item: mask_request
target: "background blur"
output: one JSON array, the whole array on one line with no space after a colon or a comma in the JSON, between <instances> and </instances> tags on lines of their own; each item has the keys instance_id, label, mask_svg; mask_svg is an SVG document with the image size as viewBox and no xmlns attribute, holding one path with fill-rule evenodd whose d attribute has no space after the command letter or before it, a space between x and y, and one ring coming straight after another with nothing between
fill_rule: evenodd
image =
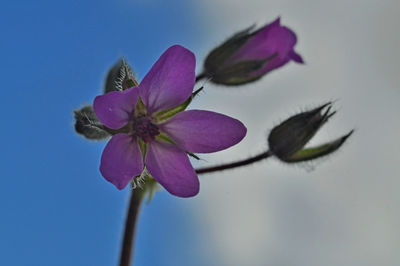
<instances>
[{"instance_id":1,"label":"background blur","mask_svg":"<svg viewBox=\"0 0 400 266\"><path fill-rule=\"evenodd\" d=\"M355 0L351 1L235 0L183 1L139 0L95 1L81 0L77 1L9 1L0 8L0 56L2 65L1 78L3 99L0 110L3 115L1 135L2 139L0 201L0 265L115 265L118 261L121 238L129 190L119 191L103 179L98 171L99 161L105 142L89 142L74 133L72 110L92 101L101 91L106 70L120 57L125 56L141 79L165 49L176 43L186 46L197 54L199 72L206 53L235 32L254 23L261 25L281 15L281 23L293 29L299 38L296 49L304 58L306 65L289 64L251 85L234 88L217 86L207 83L204 91L191 107L221 112L242 120L248 126L248 135L243 142L231 149L215 154L202 156L203 162L194 162L197 167L226 162L253 155L265 149L267 133L274 125L305 108L338 99L335 106L339 111L313 140L314 144L330 140L356 128L356 132L340 151L326 159L297 166L287 166L273 159L237 170L201 176L201 193L193 199L177 199L162 190L141 212L136 243L135 265L280 265L284 266L343 265L399 265L400 227L399 203L400 169L400 120L400 76L398 71L400 36L398 31L400 2L395 0Z\"/></svg>"}]
</instances>

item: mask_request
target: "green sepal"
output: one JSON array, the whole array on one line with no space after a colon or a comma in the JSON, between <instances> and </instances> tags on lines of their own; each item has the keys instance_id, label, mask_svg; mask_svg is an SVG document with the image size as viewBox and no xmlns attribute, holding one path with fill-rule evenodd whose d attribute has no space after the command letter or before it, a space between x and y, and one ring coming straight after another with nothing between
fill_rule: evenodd
<instances>
[{"instance_id":1,"label":"green sepal","mask_svg":"<svg viewBox=\"0 0 400 266\"><path fill-rule=\"evenodd\" d=\"M135 107L134 113L136 118L137 117L138 117L142 115L146 115L147 111L145 105L142 100L140 96Z\"/></svg>"},{"instance_id":2,"label":"green sepal","mask_svg":"<svg viewBox=\"0 0 400 266\"><path fill-rule=\"evenodd\" d=\"M144 142L141 138L137 138L138 144L142 154L142 158L144 162L145 160L145 156L147 152L147 150L148 144Z\"/></svg>"},{"instance_id":3,"label":"green sepal","mask_svg":"<svg viewBox=\"0 0 400 266\"><path fill-rule=\"evenodd\" d=\"M148 203L153 199L155 192L159 191L161 189L158 183L151 175L146 168L144 168L141 174L132 179L130 183L131 187L134 191L133 193L139 193L141 197L145 197L147 194L147 203Z\"/></svg>"},{"instance_id":4,"label":"green sepal","mask_svg":"<svg viewBox=\"0 0 400 266\"><path fill-rule=\"evenodd\" d=\"M95 140L100 140L105 139L111 136L111 132L104 125L100 123L91 105L87 105L80 109L74 111L75 123L75 128L76 132L82 135L88 139Z\"/></svg>"},{"instance_id":5,"label":"green sepal","mask_svg":"<svg viewBox=\"0 0 400 266\"><path fill-rule=\"evenodd\" d=\"M233 55L247 42L250 37L254 35L251 31L256 27L253 25L235 34L219 46L210 52L205 60L204 67L208 74L211 75L218 72L219 70L229 58Z\"/></svg>"},{"instance_id":6,"label":"green sepal","mask_svg":"<svg viewBox=\"0 0 400 266\"><path fill-rule=\"evenodd\" d=\"M169 136L162 132L160 134L156 136L156 140L163 142L170 143L168 144L176 145L176 144ZM200 160L200 156L199 158L196 154L189 152L186 151L187 154L192 157L198 160Z\"/></svg>"},{"instance_id":7,"label":"green sepal","mask_svg":"<svg viewBox=\"0 0 400 266\"><path fill-rule=\"evenodd\" d=\"M193 92L192 94L187 100L180 105L176 107L166 110L160 111L154 114L154 116L157 122L160 123L161 123L167 120L176 114L185 110L190 103L191 103L194 98L203 88L204 87L202 87Z\"/></svg>"},{"instance_id":8,"label":"green sepal","mask_svg":"<svg viewBox=\"0 0 400 266\"><path fill-rule=\"evenodd\" d=\"M284 121L280 124L272 129L268 137L268 141L269 147L272 153L279 158L284 161L303 149L304 147L324 124L337 112L331 111L332 103L329 102L314 109L293 116Z\"/></svg>"},{"instance_id":9,"label":"green sepal","mask_svg":"<svg viewBox=\"0 0 400 266\"><path fill-rule=\"evenodd\" d=\"M352 130L347 134L333 141L314 147L306 148L285 159L285 162L292 163L307 161L319 158L325 156L334 152L340 148L347 139L351 136L354 131Z\"/></svg>"},{"instance_id":10,"label":"green sepal","mask_svg":"<svg viewBox=\"0 0 400 266\"><path fill-rule=\"evenodd\" d=\"M263 68L274 58L277 56L277 52L271 56L265 59L261 60L253 60L241 61L237 63L229 65L221 69L212 76L212 82L218 84L228 85L232 86L241 85L258 80L265 74L261 73L256 75L254 73Z\"/></svg>"},{"instance_id":11,"label":"green sepal","mask_svg":"<svg viewBox=\"0 0 400 266\"><path fill-rule=\"evenodd\" d=\"M154 178L151 178L147 183L146 187L147 197L147 202L145 203L150 203L154 197L155 193L162 190L160 185L158 183Z\"/></svg>"},{"instance_id":12,"label":"green sepal","mask_svg":"<svg viewBox=\"0 0 400 266\"><path fill-rule=\"evenodd\" d=\"M174 141L166 134L162 132L160 132L160 134L156 136L156 140L163 142L165 142L171 144L176 145Z\"/></svg>"}]
</instances>

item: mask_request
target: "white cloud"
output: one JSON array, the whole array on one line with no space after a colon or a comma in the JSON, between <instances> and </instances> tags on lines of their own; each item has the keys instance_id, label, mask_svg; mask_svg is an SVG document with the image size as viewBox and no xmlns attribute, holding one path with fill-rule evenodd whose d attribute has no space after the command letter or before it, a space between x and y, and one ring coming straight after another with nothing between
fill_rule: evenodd
<instances>
[{"instance_id":1,"label":"white cloud","mask_svg":"<svg viewBox=\"0 0 400 266\"><path fill-rule=\"evenodd\" d=\"M253 85L237 88L218 87L208 84L205 91L195 104L239 118L248 125L248 135L245 141L236 147L218 154L206 156L203 165L229 161L262 151L268 129L303 107L314 106L327 100L340 99L336 104L340 111L316 137L315 142L330 140L356 127L356 133L342 150L325 161L318 163L315 171L308 172L301 167L289 167L272 159L243 169L202 176L202 190L197 202L203 210L198 212L207 234L205 244L218 251L212 254L222 254L215 260L231 266L240 265L400 265L400 258L397 251L400 244L399 214L400 160L400 119L400 82L398 73L400 38L396 27L400 24L396 11L400 9L400 3L395 1L317 1L264 1L215 0L202 2L210 24L210 38L203 41L209 49L237 30L255 22L264 23L280 15L283 24L289 26L298 34L299 42L295 49L304 57L307 64L303 66L292 63L269 75Z\"/></svg>"}]
</instances>

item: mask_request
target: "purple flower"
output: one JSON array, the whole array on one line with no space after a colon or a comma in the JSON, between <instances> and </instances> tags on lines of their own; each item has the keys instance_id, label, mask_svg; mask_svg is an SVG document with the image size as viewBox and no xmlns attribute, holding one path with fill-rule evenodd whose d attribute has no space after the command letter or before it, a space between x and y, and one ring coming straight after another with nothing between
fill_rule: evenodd
<instances>
[{"instance_id":1,"label":"purple flower","mask_svg":"<svg viewBox=\"0 0 400 266\"><path fill-rule=\"evenodd\" d=\"M205 62L205 68L204 77L210 77L214 83L229 85L238 85L257 80L267 73L284 65L292 60L298 63L303 63L302 57L293 50L297 40L295 33L287 27L280 25L280 18L277 18L275 21L253 32L252 27L236 34L220 46L213 50L208 56Z\"/></svg>"},{"instance_id":2,"label":"purple flower","mask_svg":"<svg viewBox=\"0 0 400 266\"><path fill-rule=\"evenodd\" d=\"M199 190L199 181L186 153L210 153L225 149L240 142L246 134L246 128L240 121L218 113L208 111L194 110L179 112L168 119L164 119L166 111L178 106L185 102L191 95L195 82L195 58L193 53L182 47L177 45L169 48L161 56L141 82L139 86L130 88L124 91L115 91L96 97L94 101L94 110L99 120L106 126L112 129L123 129L124 133L119 133L113 136L104 149L101 159L100 170L105 179L112 183L119 189L123 189L134 178L141 174L144 168L171 194L182 197L190 197L196 195Z\"/></svg>"}]
</instances>

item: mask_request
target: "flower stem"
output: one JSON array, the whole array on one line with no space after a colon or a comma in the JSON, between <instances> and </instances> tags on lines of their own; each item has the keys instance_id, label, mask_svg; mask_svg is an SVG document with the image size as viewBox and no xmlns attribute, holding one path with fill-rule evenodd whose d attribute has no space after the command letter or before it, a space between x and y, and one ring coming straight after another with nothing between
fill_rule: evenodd
<instances>
[{"instance_id":1,"label":"flower stem","mask_svg":"<svg viewBox=\"0 0 400 266\"><path fill-rule=\"evenodd\" d=\"M139 212L144 193L142 193L137 190L131 192L128 210L126 219L123 239L120 260L120 266L131 266L131 260L133 256L134 242L135 231L137 222L137 219Z\"/></svg>"},{"instance_id":2,"label":"flower stem","mask_svg":"<svg viewBox=\"0 0 400 266\"><path fill-rule=\"evenodd\" d=\"M196 169L196 173L199 174L209 173L212 172L221 171L234 168L243 166L248 165L253 163L267 158L271 156L272 155L270 151L269 150L262 153L252 157L242 160L226 164L215 166Z\"/></svg>"},{"instance_id":3,"label":"flower stem","mask_svg":"<svg viewBox=\"0 0 400 266\"><path fill-rule=\"evenodd\" d=\"M205 78L206 78L206 74L203 72L204 73L199 73L201 74L197 75L195 81L197 82Z\"/></svg>"},{"instance_id":4,"label":"flower stem","mask_svg":"<svg viewBox=\"0 0 400 266\"><path fill-rule=\"evenodd\" d=\"M131 266L131 261L133 256L134 242L135 231L139 212L144 193L142 193L137 190L131 192L129 205L126 219L123 239L120 260L120 266ZM202 174L226 170L251 164L258 161L268 158L272 155L269 150L249 158L242 160L226 164L215 166L197 169L196 170L197 174Z\"/></svg>"}]
</instances>

